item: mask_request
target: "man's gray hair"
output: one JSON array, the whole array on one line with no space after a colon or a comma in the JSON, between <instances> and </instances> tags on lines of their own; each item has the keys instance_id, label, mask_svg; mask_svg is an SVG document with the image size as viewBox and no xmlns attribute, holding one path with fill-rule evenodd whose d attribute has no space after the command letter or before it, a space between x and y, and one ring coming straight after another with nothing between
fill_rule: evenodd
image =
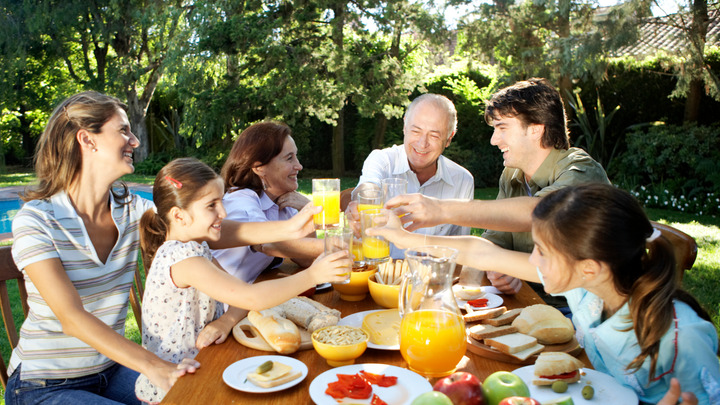
<instances>
[{"instance_id":1,"label":"man's gray hair","mask_svg":"<svg viewBox=\"0 0 720 405\"><path fill-rule=\"evenodd\" d=\"M404 116L404 123L411 116L415 108L422 103L428 102L447 113L448 119L448 130L447 134L448 138L452 134L456 132L457 126L457 111L452 101L443 95L428 93L419 96L413 100L408 107Z\"/></svg>"}]
</instances>

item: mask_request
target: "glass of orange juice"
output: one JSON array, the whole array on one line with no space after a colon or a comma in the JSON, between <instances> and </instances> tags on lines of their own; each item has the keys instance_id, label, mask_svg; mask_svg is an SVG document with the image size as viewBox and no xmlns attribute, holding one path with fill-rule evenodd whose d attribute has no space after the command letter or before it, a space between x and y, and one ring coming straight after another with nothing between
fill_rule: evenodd
<instances>
[{"instance_id":1,"label":"glass of orange juice","mask_svg":"<svg viewBox=\"0 0 720 405\"><path fill-rule=\"evenodd\" d=\"M312 201L315 206L322 206L323 210L314 216L315 229L334 229L340 227L340 180L336 178L334 179L312 179Z\"/></svg>"},{"instance_id":2,"label":"glass of orange juice","mask_svg":"<svg viewBox=\"0 0 720 405\"><path fill-rule=\"evenodd\" d=\"M347 251L349 255L352 251L353 239L353 233L351 228L339 228L337 229L329 229L325 231L324 238L324 251L326 254L341 251ZM347 267L347 273L341 273L347 276L345 280L335 284L346 284L350 282L351 268Z\"/></svg>"},{"instance_id":3,"label":"glass of orange juice","mask_svg":"<svg viewBox=\"0 0 720 405\"><path fill-rule=\"evenodd\" d=\"M407 180L402 178L396 177L391 178L381 179L381 186L383 197L383 203L387 203L387 201L399 195L407 194Z\"/></svg>"},{"instance_id":4,"label":"glass of orange juice","mask_svg":"<svg viewBox=\"0 0 720 405\"><path fill-rule=\"evenodd\" d=\"M386 224L388 219L388 214L386 210L374 208L376 209L366 209L360 212L361 230L362 236L363 256L366 263L374 264L385 261L389 256L390 249L388 241L379 236L370 236L366 234L366 230L370 228L382 226Z\"/></svg>"},{"instance_id":5,"label":"glass of orange juice","mask_svg":"<svg viewBox=\"0 0 720 405\"><path fill-rule=\"evenodd\" d=\"M358 213L370 209L378 209L382 208L383 200L383 195L382 191L378 188L366 188L359 191L357 195Z\"/></svg>"}]
</instances>

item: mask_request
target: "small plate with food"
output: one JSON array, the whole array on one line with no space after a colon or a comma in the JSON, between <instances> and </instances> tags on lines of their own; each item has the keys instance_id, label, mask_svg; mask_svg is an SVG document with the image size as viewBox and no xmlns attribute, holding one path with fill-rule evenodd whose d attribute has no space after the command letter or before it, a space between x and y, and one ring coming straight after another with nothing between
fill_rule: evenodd
<instances>
[{"instance_id":1,"label":"small plate with food","mask_svg":"<svg viewBox=\"0 0 720 405\"><path fill-rule=\"evenodd\" d=\"M485 293L482 297L475 299L466 300L456 297L457 304L461 309L465 308L466 304L470 305L474 310L483 309L490 309L500 307L503 303L503 298L495 294L489 293Z\"/></svg>"},{"instance_id":2,"label":"small plate with food","mask_svg":"<svg viewBox=\"0 0 720 405\"><path fill-rule=\"evenodd\" d=\"M309 389L310 396L314 403L320 405L337 405L340 401L358 404L369 404L376 397L388 404L395 404L400 405L409 404L422 393L432 391L433 387L424 377L412 371L395 366L383 364L357 364L329 369L316 377L311 383ZM342 384L359 384L354 386L357 398L344 397ZM361 384L363 389L357 389Z\"/></svg>"},{"instance_id":3,"label":"small plate with food","mask_svg":"<svg viewBox=\"0 0 720 405\"><path fill-rule=\"evenodd\" d=\"M223 371L223 381L232 388L245 392L258 393L274 392L286 389L299 383L305 379L308 373L308 368L303 362L291 357L275 355L265 355L246 358L233 363Z\"/></svg>"},{"instance_id":4,"label":"small plate with food","mask_svg":"<svg viewBox=\"0 0 720 405\"><path fill-rule=\"evenodd\" d=\"M542 403L566 397L571 397L574 404L600 404L635 405L639 402L636 393L630 388L619 383L610 375L591 369L582 368L582 362L566 353L558 352L544 352L539 356L534 365L523 367L512 371L526 383L530 391L530 396Z\"/></svg>"},{"instance_id":5,"label":"small plate with food","mask_svg":"<svg viewBox=\"0 0 720 405\"><path fill-rule=\"evenodd\" d=\"M385 310L371 310L355 313L342 318L337 325L346 325L361 328L367 332L369 336L367 344L368 348L384 350L399 350L400 315L397 309L389 309Z\"/></svg>"}]
</instances>

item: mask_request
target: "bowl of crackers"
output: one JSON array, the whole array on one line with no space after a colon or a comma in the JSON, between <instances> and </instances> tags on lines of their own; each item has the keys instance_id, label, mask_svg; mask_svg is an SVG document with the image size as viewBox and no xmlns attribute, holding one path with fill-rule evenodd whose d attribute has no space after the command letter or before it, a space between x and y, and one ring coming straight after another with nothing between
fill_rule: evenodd
<instances>
[{"instance_id":1,"label":"bowl of crackers","mask_svg":"<svg viewBox=\"0 0 720 405\"><path fill-rule=\"evenodd\" d=\"M349 365L353 364L357 358L363 354L367 347L367 343L369 336L367 332L360 328L344 325L336 325L321 328L313 332L311 336L312 343L314 348L319 355L326 359L327 364L333 367Z\"/></svg>"},{"instance_id":2,"label":"bowl of crackers","mask_svg":"<svg viewBox=\"0 0 720 405\"><path fill-rule=\"evenodd\" d=\"M374 301L379 305L386 308L397 308L400 294L400 285L404 274L409 271L407 263L403 259L393 260L383 263L378 266L378 272L368 279L368 285L370 294Z\"/></svg>"}]
</instances>

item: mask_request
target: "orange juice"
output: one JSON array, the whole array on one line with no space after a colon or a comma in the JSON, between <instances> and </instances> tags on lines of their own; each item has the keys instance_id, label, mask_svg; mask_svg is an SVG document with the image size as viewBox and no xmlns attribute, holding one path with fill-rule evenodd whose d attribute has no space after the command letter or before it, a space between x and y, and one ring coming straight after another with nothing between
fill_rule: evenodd
<instances>
[{"instance_id":1,"label":"orange juice","mask_svg":"<svg viewBox=\"0 0 720 405\"><path fill-rule=\"evenodd\" d=\"M357 208L359 213L360 212L370 209L381 209L382 207L382 205L378 204L366 204L358 203Z\"/></svg>"},{"instance_id":2,"label":"orange juice","mask_svg":"<svg viewBox=\"0 0 720 405\"><path fill-rule=\"evenodd\" d=\"M354 256L354 261L359 262L357 261L361 261L364 259L363 250L363 245L361 241L356 239L354 239L352 243L351 250L352 255Z\"/></svg>"},{"instance_id":3,"label":"orange juice","mask_svg":"<svg viewBox=\"0 0 720 405\"><path fill-rule=\"evenodd\" d=\"M455 371L456 367L466 352L466 335L464 322L459 314L440 310L420 310L403 314L400 333L400 351L403 357L408 363L410 369L427 377L439 377L448 375Z\"/></svg>"},{"instance_id":4,"label":"orange juice","mask_svg":"<svg viewBox=\"0 0 720 405\"><path fill-rule=\"evenodd\" d=\"M313 205L323 207L322 211L314 216L315 229L320 229L331 228L339 226L340 220L340 191L330 191L328 192L313 192L312 197Z\"/></svg>"},{"instance_id":5,"label":"orange juice","mask_svg":"<svg viewBox=\"0 0 720 405\"><path fill-rule=\"evenodd\" d=\"M376 238L365 236L367 237L363 237L362 244L362 250L364 258L369 259L380 259L385 258L389 256L389 244L387 241Z\"/></svg>"}]
</instances>

